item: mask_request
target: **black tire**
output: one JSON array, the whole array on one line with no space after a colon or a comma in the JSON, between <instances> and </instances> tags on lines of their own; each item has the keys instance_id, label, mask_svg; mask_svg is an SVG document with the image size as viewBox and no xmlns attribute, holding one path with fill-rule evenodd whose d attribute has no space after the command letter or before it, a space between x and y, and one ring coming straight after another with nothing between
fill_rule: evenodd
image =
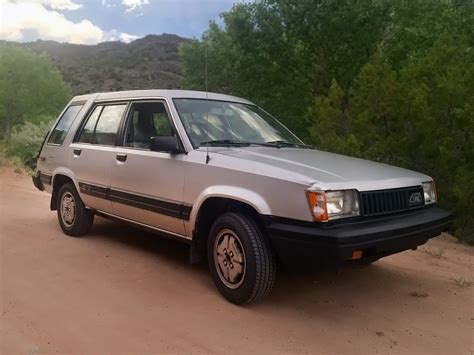
<instances>
[{"instance_id":1,"label":"black tire","mask_svg":"<svg viewBox=\"0 0 474 355\"><path fill-rule=\"evenodd\" d=\"M209 266L215 285L223 296L229 301L235 304L248 304L266 296L271 290L275 282L276 268L276 259L273 251L264 234L259 226L253 219L242 214L234 213L225 213L216 220L211 228L208 240L208 260ZM234 284L229 287L222 278L225 278L223 269L219 265L219 256L215 256L215 251L219 250L216 244L216 239L230 230L238 237L239 245L243 247L245 271L242 274L239 284ZM233 266L231 262L229 258L230 266Z\"/></svg>"},{"instance_id":2,"label":"black tire","mask_svg":"<svg viewBox=\"0 0 474 355\"><path fill-rule=\"evenodd\" d=\"M91 210L87 209L83 203L75 187L72 183L66 183L60 187L58 192L57 209L58 221L63 231L66 235L76 237L81 236L89 232L93 223L94 215ZM62 206L63 208L62 200L67 195L71 196L75 205L74 208L74 212L72 212L68 215L73 215L72 220L69 224L62 216L63 211Z\"/></svg>"}]
</instances>

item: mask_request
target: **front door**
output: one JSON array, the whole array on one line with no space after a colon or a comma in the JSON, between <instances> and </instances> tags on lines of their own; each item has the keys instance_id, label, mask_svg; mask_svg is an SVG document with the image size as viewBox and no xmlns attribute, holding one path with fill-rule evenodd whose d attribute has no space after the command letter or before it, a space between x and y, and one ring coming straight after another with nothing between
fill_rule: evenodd
<instances>
[{"instance_id":1,"label":"front door","mask_svg":"<svg viewBox=\"0 0 474 355\"><path fill-rule=\"evenodd\" d=\"M119 126L127 106L124 102L119 104L99 105L95 107L83 126L80 133L75 141L70 145L70 164L71 170L75 173L79 186L81 198L87 207L106 212L113 213L112 204L107 195L110 184L111 169L115 161L116 153L116 143Z\"/></svg>"},{"instance_id":2,"label":"front door","mask_svg":"<svg viewBox=\"0 0 474 355\"><path fill-rule=\"evenodd\" d=\"M189 207L183 205L184 182L184 167L186 155L182 154L173 154L150 151L150 138L156 136L169 136L175 134L175 130L171 124L169 112L164 101L149 101L147 102L135 102L131 104L124 130L123 145L117 147L115 160L112 169L110 198L116 215L128 219L178 235L185 235L184 220L189 218Z\"/></svg>"}]
</instances>

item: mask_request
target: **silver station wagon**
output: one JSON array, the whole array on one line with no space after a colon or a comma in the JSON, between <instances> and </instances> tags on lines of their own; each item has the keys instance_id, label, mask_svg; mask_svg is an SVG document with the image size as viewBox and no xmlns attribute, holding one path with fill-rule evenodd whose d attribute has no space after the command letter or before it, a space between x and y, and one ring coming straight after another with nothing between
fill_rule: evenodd
<instances>
[{"instance_id":1,"label":"silver station wagon","mask_svg":"<svg viewBox=\"0 0 474 355\"><path fill-rule=\"evenodd\" d=\"M56 210L61 228L68 236L82 236L90 230L95 215L117 220L189 243L191 263L207 258L215 285L226 299L237 304L253 302L269 293L275 280L277 262L287 266L350 262L368 264L382 257L419 246L449 228L452 214L437 207L437 197L434 182L429 176L396 167L321 151L306 145L276 119L259 107L244 99L218 94L191 91L145 90L82 95L74 97L64 110L45 139L37 159L37 171L32 180L37 188L51 193L50 210Z\"/></svg>"}]
</instances>

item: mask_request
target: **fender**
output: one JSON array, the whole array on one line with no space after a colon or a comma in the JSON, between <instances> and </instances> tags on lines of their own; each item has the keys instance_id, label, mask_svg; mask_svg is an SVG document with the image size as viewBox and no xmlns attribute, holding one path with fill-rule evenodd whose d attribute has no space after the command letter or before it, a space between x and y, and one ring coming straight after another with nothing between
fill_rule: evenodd
<instances>
[{"instance_id":1,"label":"fender","mask_svg":"<svg viewBox=\"0 0 474 355\"><path fill-rule=\"evenodd\" d=\"M52 180L53 184L54 184L54 180L57 174L58 175L63 175L69 177L73 182L77 191L79 192L79 186L74 173L69 168L61 167L57 167L53 172L53 176ZM52 186L54 190L54 185Z\"/></svg>"},{"instance_id":2,"label":"fender","mask_svg":"<svg viewBox=\"0 0 474 355\"><path fill-rule=\"evenodd\" d=\"M254 191L247 189L233 186L221 185L217 185L208 187L201 192L197 198L191 212L189 223L193 231L193 229L200 209L203 203L209 198L216 197L226 198L239 201L247 204L253 207L259 214L270 215L272 214L271 208L263 197Z\"/></svg>"},{"instance_id":3,"label":"fender","mask_svg":"<svg viewBox=\"0 0 474 355\"><path fill-rule=\"evenodd\" d=\"M52 211L57 209L56 201L57 197L57 191L54 187L54 183L56 176L60 175L65 176L71 179L76 187L77 191L79 191L78 186L76 182L74 173L70 170L67 168L61 167L57 167L53 172L51 183L48 192L51 193L50 210Z\"/></svg>"}]
</instances>

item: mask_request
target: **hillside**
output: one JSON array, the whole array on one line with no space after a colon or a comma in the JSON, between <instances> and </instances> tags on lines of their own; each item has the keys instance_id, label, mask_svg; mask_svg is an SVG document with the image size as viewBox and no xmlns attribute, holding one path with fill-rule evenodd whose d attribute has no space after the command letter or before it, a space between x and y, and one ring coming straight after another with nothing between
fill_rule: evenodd
<instances>
[{"instance_id":1,"label":"hillside","mask_svg":"<svg viewBox=\"0 0 474 355\"><path fill-rule=\"evenodd\" d=\"M94 45L81 45L39 40L35 42L17 44L32 51L46 53L61 72L65 81L71 85L74 94L81 94L90 92L158 88L168 89L175 88L180 88L182 76L181 71L181 65L178 55L178 48L179 44L188 40L175 35L162 34L164 35L150 35L127 44L119 42L107 42Z\"/></svg>"}]
</instances>

